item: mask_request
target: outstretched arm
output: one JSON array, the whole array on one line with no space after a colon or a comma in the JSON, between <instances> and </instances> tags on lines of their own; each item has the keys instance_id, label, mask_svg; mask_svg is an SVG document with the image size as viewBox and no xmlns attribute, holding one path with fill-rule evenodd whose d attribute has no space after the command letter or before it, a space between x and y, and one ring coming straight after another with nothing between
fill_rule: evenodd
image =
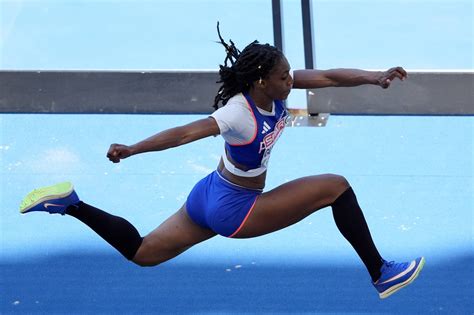
<instances>
[{"instance_id":1,"label":"outstretched arm","mask_svg":"<svg viewBox=\"0 0 474 315\"><path fill-rule=\"evenodd\" d=\"M115 163L121 162L120 160L136 154L153 151L159 151L178 146L203 138L220 133L217 123L213 118L210 117L195 121L186 125L165 130L157 134L135 144L130 146L121 144L112 144L107 153L109 160Z\"/></svg>"},{"instance_id":2,"label":"outstretched arm","mask_svg":"<svg viewBox=\"0 0 474 315\"><path fill-rule=\"evenodd\" d=\"M403 80L407 77L406 71L401 67L395 67L385 71L367 71L356 69L342 69L320 70L295 70L293 74L294 78L293 88L305 89L331 87L349 87L367 84L379 85L383 88L388 88L392 80L396 78Z\"/></svg>"}]
</instances>

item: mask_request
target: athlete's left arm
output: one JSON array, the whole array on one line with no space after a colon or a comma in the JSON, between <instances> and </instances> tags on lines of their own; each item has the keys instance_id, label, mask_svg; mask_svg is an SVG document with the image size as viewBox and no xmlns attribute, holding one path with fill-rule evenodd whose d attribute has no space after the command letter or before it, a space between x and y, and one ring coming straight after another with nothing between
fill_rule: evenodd
<instances>
[{"instance_id":1,"label":"athlete's left arm","mask_svg":"<svg viewBox=\"0 0 474 315\"><path fill-rule=\"evenodd\" d=\"M293 88L305 89L331 87L349 87L367 84L377 85L387 89L395 78L402 80L407 79L407 72L401 67L395 67L385 71L368 71L357 69L341 69L319 70L295 70L293 73Z\"/></svg>"}]
</instances>

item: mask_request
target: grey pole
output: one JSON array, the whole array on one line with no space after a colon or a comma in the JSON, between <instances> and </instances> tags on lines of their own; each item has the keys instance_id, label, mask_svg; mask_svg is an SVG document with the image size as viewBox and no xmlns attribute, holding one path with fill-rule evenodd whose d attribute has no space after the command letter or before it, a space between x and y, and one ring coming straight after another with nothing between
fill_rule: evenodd
<instances>
[{"instance_id":1,"label":"grey pole","mask_svg":"<svg viewBox=\"0 0 474 315\"><path fill-rule=\"evenodd\" d=\"M303 29L304 47L305 63L305 69L314 69L316 66L316 62L314 46L313 33L312 13L312 9L311 0L301 0L302 17Z\"/></svg>"},{"instance_id":2,"label":"grey pole","mask_svg":"<svg viewBox=\"0 0 474 315\"><path fill-rule=\"evenodd\" d=\"M281 8L281 1L279 0L272 0L273 31L274 37L274 45L283 52L283 32Z\"/></svg>"}]
</instances>

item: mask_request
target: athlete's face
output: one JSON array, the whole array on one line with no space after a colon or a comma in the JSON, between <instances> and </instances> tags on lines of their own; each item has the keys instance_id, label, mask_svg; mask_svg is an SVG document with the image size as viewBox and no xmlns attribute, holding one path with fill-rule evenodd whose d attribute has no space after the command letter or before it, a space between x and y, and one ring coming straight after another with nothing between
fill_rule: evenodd
<instances>
[{"instance_id":1,"label":"athlete's face","mask_svg":"<svg viewBox=\"0 0 474 315\"><path fill-rule=\"evenodd\" d=\"M290 74L290 66L286 58L282 57L271 70L266 78L262 80L263 90L266 95L270 98L274 100L285 100L288 96L291 90L293 83L293 79Z\"/></svg>"}]
</instances>

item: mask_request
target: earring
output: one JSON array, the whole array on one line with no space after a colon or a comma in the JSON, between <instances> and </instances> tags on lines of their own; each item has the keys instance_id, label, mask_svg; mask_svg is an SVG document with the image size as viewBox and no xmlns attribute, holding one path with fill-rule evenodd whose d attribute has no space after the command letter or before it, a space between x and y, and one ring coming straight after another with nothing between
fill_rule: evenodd
<instances>
[{"instance_id":1,"label":"earring","mask_svg":"<svg viewBox=\"0 0 474 315\"><path fill-rule=\"evenodd\" d=\"M259 84L262 85L262 78L259 79Z\"/></svg>"}]
</instances>

